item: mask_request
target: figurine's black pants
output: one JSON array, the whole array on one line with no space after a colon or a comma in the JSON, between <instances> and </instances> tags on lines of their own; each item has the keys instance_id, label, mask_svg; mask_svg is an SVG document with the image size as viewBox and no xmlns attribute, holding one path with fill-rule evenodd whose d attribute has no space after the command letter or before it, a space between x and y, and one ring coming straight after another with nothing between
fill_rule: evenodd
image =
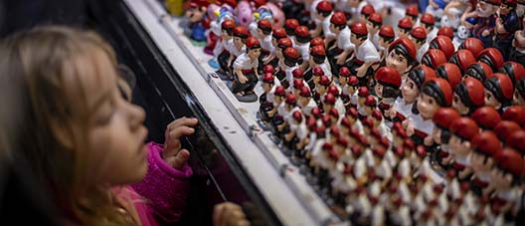
<instances>
[{"instance_id":1,"label":"figurine's black pants","mask_svg":"<svg viewBox=\"0 0 525 226\"><path fill-rule=\"evenodd\" d=\"M234 94L244 91L244 92L253 91L254 88L258 81L258 79L255 73L247 73L249 74L244 74L247 79L248 77L248 81L243 84L238 81L238 75L235 77L236 83L233 88L232 91Z\"/></svg>"}]
</instances>

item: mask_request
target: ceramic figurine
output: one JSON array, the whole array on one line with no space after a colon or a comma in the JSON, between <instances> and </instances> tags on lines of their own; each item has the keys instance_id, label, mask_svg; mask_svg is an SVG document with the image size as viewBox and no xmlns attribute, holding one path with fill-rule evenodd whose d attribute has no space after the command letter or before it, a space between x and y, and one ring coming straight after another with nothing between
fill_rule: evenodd
<instances>
[{"instance_id":1,"label":"ceramic figurine","mask_svg":"<svg viewBox=\"0 0 525 226\"><path fill-rule=\"evenodd\" d=\"M442 35L447 37L451 39L455 38L454 37L454 29L452 27L448 26L443 26L442 24L441 28L438 29L437 36ZM436 37L434 37L429 40L427 39L428 42L430 42Z\"/></svg>"},{"instance_id":2,"label":"ceramic figurine","mask_svg":"<svg viewBox=\"0 0 525 226\"><path fill-rule=\"evenodd\" d=\"M472 114L475 110L484 105L484 92L480 92L483 88L483 84L478 80L473 78L467 77L454 89L454 95L453 99L452 106L455 110L463 116L468 116Z\"/></svg>"},{"instance_id":3,"label":"ceramic figurine","mask_svg":"<svg viewBox=\"0 0 525 226\"><path fill-rule=\"evenodd\" d=\"M235 81L232 87L232 91L235 95L239 101L248 102L253 102L257 100L257 97L253 90L258 81L258 67L259 63L258 59L260 54L261 48L258 40L253 37L249 37L246 41L246 52L237 57L233 65Z\"/></svg>"},{"instance_id":4,"label":"ceramic figurine","mask_svg":"<svg viewBox=\"0 0 525 226\"><path fill-rule=\"evenodd\" d=\"M268 56L264 58L262 62L265 66L269 64L275 67L279 66L278 65L279 59L281 59L282 58L282 49L280 53L281 57L277 57L277 53L279 49L279 40L287 37L285 29L281 27L275 27L272 32L272 37L271 42L272 46L271 51ZM292 45L288 46L286 47L291 47Z\"/></svg>"},{"instance_id":5,"label":"ceramic figurine","mask_svg":"<svg viewBox=\"0 0 525 226\"><path fill-rule=\"evenodd\" d=\"M397 38L388 48L388 55L386 58L386 66L393 67L397 69L402 76L402 80L405 80L407 76L409 71L411 71L416 64L417 64L416 59L417 50L412 40L408 38Z\"/></svg>"},{"instance_id":6,"label":"ceramic figurine","mask_svg":"<svg viewBox=\"0 0 525 226\"><path fill-rule=\"evenodd\" d=\"M399 38L408 37L413 27L413 25L412 20L406 17L400 20L399 21L397 27L398 27L397 36Z\"/></svg>"},{"instance_id":7,"label":"ceramic figurine","mask_svg":"<svg viewBox=\"0 0 525 226\"><path fill-rule=\"evenodd\" d=\"M442 51L446 54L445 55L448 61L452 57L455 52L455 47L452 41L448 36L440 35L436 37L429 43L429 49L438 49Z\"/></svg>"},{"instance_id":8,"label":"ceramic figurine","mask_svg":"<svg viewBox=\"0 0 525 226\"><path fill-rule=\"evenodd\" d=\"M506 144L506 140L510 137L510 135L521 130L522 130L520 126L520 125L513 121L503 120L497 124L496 127L494 127L493 131L498 137L502 143L502 144Z\"/></svg>"},{"instance_id":9,"label":"ceramic figurine","mask_svg":"<svg viewBox=\"0 0 525 226\"><path fill-rule=\"evenodd\" d=\"M366 23L367 19L368 21L369 16L376 12L374 6L371 4L366 4L361 8L359 21L357 22L361 22Z\"/></svg>"},{"instance_id":10,"label":"ceramic figurine","mask_svg":"<svg viewBox=\"0 0 525 226\"><path fill-rule=\"evenodd\" d=\"M395 100L399 95L399 89L402 83L401 76L398 71L394 68L390 67L380 67L376 72L374 78L376 82L374 89L375 93L379 100L379 110L381 110L382 115L385 115L388 110L394 105Z\"/></svg>"},{"instance_id":11,"label":"ceramic figurine","mask_svg":"<svg viewBox=\"0 0 525 226\"><path fill-rule=\"evenodd\" d=\"M525 79L520 79L517 83L515 88L513 100L513 105L525 106Z\"/></svg>"},{"instance_id":12,"label":"ceramic figurine","mask_svg":"<svg viewBox=\"0 0 525 226\"><path fill-rule=\"evenodd\" d=\"M327 92L327 90L329 86L331 83L330 79L326 76L323 75L319 77L318 85L315 86L314 95L314 100L317 102L318 106L322 106L322 104L324 101L324 97Z\"/></svg>"},{"instance_id":13,"label":"ceramic figurine","mask_svg":"<svg viewBox=\"0 0 525 226\"><path fill-rule=\"evenodd\" d=\"M197 42L205 42L207 38L204 32L209 28L210 22L206 15L208 6L211 2L204 0L191 0L189 9L184 13L188 19L189 23L189 31L187 35L193 40Z\"/></svg>"},{"instance_id":14,"label":"ceramic figurine","mask_svg":"<svg viewBox=\"0 0 525 226\"><path fill-rule=\"evenodd\" d=\"M495 73L494 76L486 80L484 84L485 90L485 105L493 107L501 113L503 112L504 108L508 107L511 104L514 90L513 85L511 80L508 76L499 73Z\"/></svg>"},{"instance_id":15,"label":"ceramic figurine","mask_svg":"<svg viewBox=\"0 0 525 226\"><path fill-rule=\"evenodd\" d=\"M327 77L331 78L331 73L329 64L326 63L326 54L324 46L320 45L318 45L311 48L309 54L309 58L307 62L307 71L305 74L305 80L309 82L311 85L313 82L313 68L314 68L318 67L322 69L324 75L329 76Z\"/></svg>"},{"instance_id":16,"label":"ceramic figurine","mask_svg":"<svg viewBox=\"0 0 525 226\"><path fill-rule=\"evenodd\" d=\"M354 49L354 45L350 42L350 36L351 32L349 27L346 24L346 16L341 12L335 12L332 16L330 20L330 30L336 36L332 38L324 38L325 46L328 46L327 53L328 59L330 63L333 75L337 75L339 69L339 65L343 65L346 60ZM333 41L335 41L333 45L328 45Z\"/></svg>"},{"instance_id":17,"label":"ceramic figurine","mask_svg":"<svg viewBox=\"0 0 525 226\"><path fill-rule=\"evenodd\" d=\"M457 51L450 57L449 62L457 65L460 69L463 74L471 64L475 63L474 55L473 55L471 51L465 49L461 49Z\"/></svg>"},{"instance_id":18,"label":"ceramic figurine","mask_svg":"<svg viewBox=\"0 0 525 226\"><path fill-rule=\"evenodd\" d=\"M502 0L498 11L497 12L498 17L495 22L494 33L495 34L493 46L499 50L502 53L504 61L509 59L509 50L512 46L513 37L516 31L520 28L520 24L521 20L517 16L516 12L517 0Z\"/></svg>"},{"instance_id":19,"label":"ceramic figurine","mask_svg":"<svg viewBox=\"0 0 525 226\"><path fill-rule=\"evenodd\" d=\"M375 47L378 48L379 46L379 33L378 33L383 24L383 19L380 13L373 13L373 14L369 16L367 21L366 23L367 29L369 34L368 39L371 40Z\"/></svg>"},{"instance_id":20,"label":"ceramic figurine","mask_svg":"<svg viewBox=\"0 0 525 226\"><path fill-rule=\"evenodd\" d=\"M465 49L470 50L472 54L476 57L482 52L485 48L482 41L476 38L472 38L472 37L464 40L457 48L460 49Z\"/></svg>"},{"instance_id":21,"label":"ceramic figurine","mask_svg":"<svg viewBox=\"0 0 525 226\"><path fill-rule=\"evenodd\" d=\"M220 67L219 69L219 73L224 75L231 74L230 65L230 53L228 50L228 45L233 45L233 31L235 27L235 20L224 20L221 24L220 34L220 38L213 51L213 54L216 58L218 62Z\"/></svg>"},{"instance_id":22,"label":"ceramic figurine","mask_svg":"<svg viewBox=\"0 0 525 226\"><path fill-rule=\"evenodd\" d=\"M419 8L418 10L417 6L412 5L412 6L407 7L405 11L405 18L411 19L410 20L412 24L416 24L416 23L418 20L419 12Z\"/></svg>"},{"instance_id":23,"label":"ceramic figurine","mask_svg":"<svg viewBox=\"0 0 525 226\"><path fill-rule=\"evenodd\" d=\"M298 62L300 55L297 49L296 49L292 47L287 47L283 52L283 59L279 64L279 70L276 75L279 79L280 80L282 85L287 88L293 83L293 76L292 72L296 69L298 68L297 62Z\"/></svg>"},{"instance_id":24,"label":"ceramic figurine","mask_svg":"<svg viewBox=\"0 0 525 226\"><path fill-rule=\"evenodd\" d=\"M488 106L484 106L479 108L472 113L470 117L474 120L475 120L481 130L488 130L492 131L502 120L499 113L492 107Z\"/></svg>"},{"instance_id":25,"label":"ceramic figurine","mask_svg":"<svg viewBox=\"0 0 525 226\"><path fill-rule=\"evenodd\" d=\"M246 53L246 44L245 46L246 41L249 36L249 32L246 28L241 26L238 26L233 29L233 39L232 39L228 42L226 46L226 50L230 53L230 56L227 64L231 71L233 67L233 64L237 57L241 56L241 55ZM234 72L232 71L230 74L226 73L224 77L224 79L231 80L233 80L234 75L233 77Z\"/></svg>"},{"instance_id":26,"label":"ceramic figurine","mask_svg":"<svg viewBox=\"0 0 525 226\"><path fill-rule=\"evenodd\" d=\"M391 25L385 25L380 28L378 35L379 34L378 44L377 48L380 54L380 65L382 66L386 65L385 59L388 54L388 48L390 44L394 41L395 37L395 33Z\"/></svg>"},{"instance_id":27,"label":"ceramic figurine","mask_svg":"<svg viewBox=\"0 0 525 226\"><path fill-rule=\"evenodd\" d=\"M474 173L472 177L473 185L470 189L479 197L489 194L489 190L486 190L491 182L491 172L493 167L494 161L494 157L498 155L501 150L501 144L497 136L493 132L489 131L483 131L474 137L472 141L473 149L471 156L471 167Z\"/></svg>"},{"instance_id":28,"label":"ceramic figurine","mask_svg":"<svg viewBox=\"0 0 525 226\"><path fill-rule=\"evenodd\" d=\"M525 32L523 30L515 32L514 41L513 39L512 44L513 48L510 51L509 60L517 62L521 64L525 64Z\"/></svg>"},{"instance_id":29,"label":"ceramic figurine","mask_svg":"<svg viewBox=\"0 0 525 226\"><path fill-rule=\"evenodd\" d=\"M305 26L299 26L295 29L294 34L295 34L294 47L298 50L301 57L300 58L299 64L301 69L306 70L307 67L309 62L310 52L310 43L311 39L310 30Z\"/></svg>"},{"instance_id":30,"label":"ceramic figurine","mask_svg":"<svg viewBox=\"0 0 525 226\"><path fill-rule=\"evenodd\" d=\"M449 146L449 142L451 134L450 129L450 125L456 120L460 118L460 114L452 108L441 108L434 114L433 121L435 125L434 129L432 133L433 142L439 146L434 155L434 159L443 167L447 166L451 163L452 157L450 154Z\"/></svg>"},{"instance_id":31,"label":"ceramic figurine","mask_svg":"<svg viewBox=\"0 0 525 226\"><path fill-rule=\"evenodd\" d=\"M421 64L425 65L434 69L436 69L443 64L447 63L447 59L445 53L442 51L438 49L428 49L422 56L420 60Z\"/></svg>"},{"instance_id":32,"label":"ceramic figurine","mask_svg":"<svg viewBox=\"0 0 525 226\"><path fill-rule=\"evenodd\" d=\"M466 70L464 74L465 78L470 77L471 77L480 81L480 82L484 83L486 79L493 77L493 73L492 69L488 64L481 62L478 62L471 64Z\"/></svg>"},{"instance_id":33,"label":"ceramic figurine","mask_svg":"<svg viewBox=\"0 0 525 226\"><path fill-rule=\"evenodd\" d=\"M418 62L422 62L421 61L423 54L425 54L429 47L428 43L426 42L427 38L426 30L422 27L420 26L412 29L409 36L416 46L417 52L416 58Z\"/></svg>"},{"instance_id":34,"label":"ceramic figurine","mask_svg":"<svg viewBox=\"0 0 525 226\"><path fill-rule=\"evenodd\" d=\"M505 110L501 116L502 119L504 120L513 121L517 123L518 125L522 125L525 124L525 108L521 106L510 106Z\"/></svg>"},{"instance_id":35,"label":"ceramic figurine","mask_svg":"<svg viewBox=\"0 0 525 226\"><path fill-rule=\"evenodd\" d=\"M479 132L479 128L473 119L465 117L456 120L451 124L450 129L452 134L449 142L450 152L453 157L453 167L457 173L457 178L461 181L467 181L470 177L473 172L471 166L471 154L473 146L472 140Z\"/></svg>"},{"instance_id":36,"label":"ceramic figurine","mask_svg":"<svg viewBox=\"0 0 525 226\"><path fill-rule=\"evenodd\" d=\"M271 124L274 128L274 132L276 132L277 131L276 126L282 124L284 121L283 114L284 106L284 102L286 95L286 91L284 87L282 86L276 86L274 93L273 109L272 109L267 112L268 116L271 120ZM278 136L277 132L275 135Z\"/></svg>"},{"instance_id":37,"label":"ceramic figurine","mask_svg":"<svg viewBox=\"0 0 525 226\"><path fill-rule=\"evenodd\" d=\"M513 83L514 86L516 86L516 83L523 78L525 78L525 67L522 65L516 62L510 61L506 61L503 65L499 70L498 72L504 74L508 75Z\"/></svg>"},{"instance_id":38,"label":"ceramic figurine","mask_svg":"<svg viewBox=\"0 0 525 226\"><path fill-rule=\"evenodd\" d=\"M341 97L344 105L347 110L352 107L356 108L357 106L357 101L358 97L357 93L358 87L358 78L355 76L350 76L347 83L343 88L342 95Z\"/></svg>"},{"instance_id":39,"label":"ceramic figurine","mask_svg":"<svg viewBox=\"0 0 525 226\"><path fill-rule=\"evenodd\" d=\"M275 84L275 80L274 76L270 73L266 73L263 78L263 82L262 86L264 91L264 93L260 95L259 100L260 105L259 109L259 113L263 121L268 122L270 118L268 114L268 112L274 109L274 95L276 87Z\"/></svg>"},{"instance_id":40,"label":"ceramic figurine","mask_svg":"<svg viewBox=\"0 0 525 226\"><path fill-rule=\"evenodd\" d=\"M471 36L479 39L483 42L485 47L492 47L492 40L496 17L496 12L501 4L501 0L480 0L477 5L476 10L478 20L471 31Z\"/></svg>"},{"instance_id":41,"label":"ceramic figurine","mask_svg":"<svg viewBox=\"0 0 525 226\"><path fill-rule=\"evenodd\" d=\"M504 61L503 57L501 53L498 49L494 48L486 48L480 52L477 57L476 56L478 62L482 62L487 64L491 67L493 71L496 71L503 66Z\"/></svg>"},{"instance_id":42,"label":"ceramic figurine","mask_svg":"<svg viewBox=\"0 0 525 226\"><path fill-rule=\"evenodd\" d=\"M336 36L330 31L330 21L332 14L333 9L333 5L330 1L324 0L318 2L317 6L315 7L316 11L314 17L314 21L316 25L315 29L311 31L312 37L316 37L320 36L321 32L323 32L324 38L332 38Z\"/></svg>"},{"instance_id":43,"label":"ceramic figurine","mask_svg":"<svg viewBox=\"0 0 525 226\"><path fill-rule=\"evenodd\" d=\"M379 62L380 57L378 52L371 40L368 39L368 31L365 24L361 22L359 22L352 25L351 28L352 34L351 32L350 40L354 46L355 50L352 58L347 62L347 66L350 70L351 74L355 74L359 79L361 85L368 85L370 75L372 75L373 71L372 65Z\"/></svg>"}]
</instances>

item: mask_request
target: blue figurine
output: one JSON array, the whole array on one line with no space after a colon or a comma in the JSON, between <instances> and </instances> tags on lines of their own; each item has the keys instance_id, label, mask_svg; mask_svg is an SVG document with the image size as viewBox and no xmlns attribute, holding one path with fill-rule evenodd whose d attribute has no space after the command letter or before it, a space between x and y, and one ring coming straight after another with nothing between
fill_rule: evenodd
<instances>
[{"instance_id":1,"label":"blue figurine","mask_svg":"<svg viewBox=\"0 0 525 226\"><path fill-rule=\"evenodd\" d=\"M480 39L483 43L485 48L492 47L493 37L496 17L496 13L502 0L479 0L477 6L476 10L478 21L471 31L471 36Z\"/></svg>"},{"instance_id":2,"label":"blue figurine","mask_svg":"<svg viewBox=\"0 0 525 226\"><path fill-rule=\"evenodd\" d=\"M191 39L198 42L206 42L207 38L205 34L206 31L209 27L209 20L206 15L207 9L208 4L209 6L209 1L201 0L191 0L189 9L188 9L185 14L189 21L189 28L191 32L188 34Z\"/></svg>"},{"instance_id":3,"label":"blue figurine","mask_svg":"<svg viewBox=\"0 0 525 226\"><path fill-rule=\"evenodd\" d=\"M515 33L519 28L520 22L515 10L517 5L517 0L503 0L499 10L499 17L496 19L495 30L494 47L500 50L502 54L505 61L509 60L510 51L507 51L511 48Z\"/></svg>"}]
</instances>

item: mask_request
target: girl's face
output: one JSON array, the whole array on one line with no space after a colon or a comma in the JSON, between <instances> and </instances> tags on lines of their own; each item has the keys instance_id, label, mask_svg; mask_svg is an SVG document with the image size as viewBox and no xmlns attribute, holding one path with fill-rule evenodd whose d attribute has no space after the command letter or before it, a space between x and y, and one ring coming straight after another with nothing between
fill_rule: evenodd
<instances>
[{"instance_id":1,"label":"girl's face","mask_svg":"<svg viewBox=\"0 0 525 226\"><path fill-rule=\"evenodd\" d=\"M65 83L68 84L65 92L75 100L79 93L85 96L87 107L88 128L87 139L87 147L81 150L90 152L84 154L89 177L93 178L93 185L107 184L112 185L123 185L141 181L147 172L147 149L144 143L147 135L147 130L143 125L145 114L143 109L130 103L122 97L117 84L117 72L106 53L99 52L92 57L93 68L82 67L78 69L91 70L91 74L86 73L74 81L66 79ZM73 127L76 131L80 126L74 122ZM72 108L80 106L72 102ZM80 90L74 88L81 86Z\"/></svg>"},{"instance_id":2,"label":"girl's face","mask_svg":"<svg viewBox=\"0 0 525 226\"><path fill-rule=\"evenodd\" d=\"M417 108L421 115L423 119L427 120L431 119L435 115L434 114L440 107L437 102L434 98L422 92L418 99L417 106Z\"/></svg>"},{"instance_id":3,"label":"girl's face","mask_svg":"<svg viewBox=\"0 0 525 226\"><path fill-rule=\"evenodd\" d=\"M394 67L400 74L404 74L404 73L408 72L409 68L409 63L405 56L404 56L401 54L396 54L395 51L390 51L389 54L386 59L386 65L390 67Z\"/></svg>"},{"instance_id":4,"label":"girl's face","mask_svg":"<svg viewBox=\"0 0 525 226\"><path fill-rule=\"evenodd\" d=\"M402 85L401 93L404 100L408 103L414 103L416 99L419 94L419 90L416 85L411 79L407 77L403 86Z\"/></svg>"}]
</instances>

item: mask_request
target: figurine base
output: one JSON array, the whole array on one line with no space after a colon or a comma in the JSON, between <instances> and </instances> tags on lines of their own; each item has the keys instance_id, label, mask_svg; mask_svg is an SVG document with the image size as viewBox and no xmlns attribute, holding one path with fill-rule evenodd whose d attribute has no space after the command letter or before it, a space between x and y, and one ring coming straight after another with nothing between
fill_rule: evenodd
<instances>
[{"instance_id":1,"label":"figurine base","mask_svg":"<svg viewBox=\"0 0 525 226\"><path fill-rule=\"evenodd\" d=\"M211 68L216 69L220 68L219 67L219 63L214 59L210 59L208 62L208 64Z\"/></svg>"},{"instance_id":2,"label":"figurine base","mask_svg":"<svg viewBox=\"0 0 525 226\"><path fill-rule=\"evenodd\" d=\"M256 94L252 93L253 94L249 94L241 96L235 95L236 98L241 102L245 102L247 103L252 102L256 102L258 98Z\"/></svg>"}]
</instances>

